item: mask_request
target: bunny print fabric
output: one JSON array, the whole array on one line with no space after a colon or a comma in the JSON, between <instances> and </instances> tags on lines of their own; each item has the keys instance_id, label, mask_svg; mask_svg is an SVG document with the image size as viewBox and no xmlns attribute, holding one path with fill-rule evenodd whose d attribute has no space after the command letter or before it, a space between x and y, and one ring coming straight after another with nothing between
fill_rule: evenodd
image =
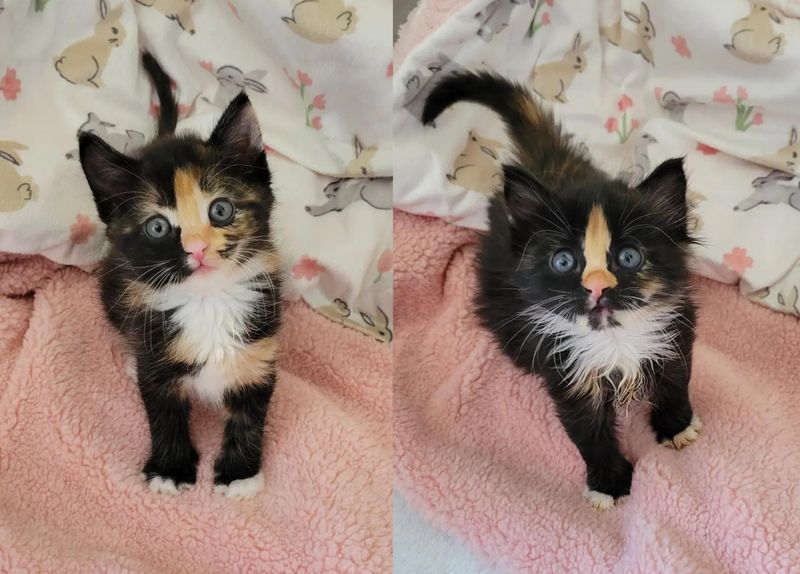
<instances>
[{"instance_id":1,"label":"bunny print fabric","mask_svg":"<svg viewBox=\"0 0 800 574\"><path fill-rule=\"evenodd\" d=\"M794 71L800 66L800 8L797 3L713 0L691 5L676 1L604 0L592 4L576 0L473 0L408 55L394 77L395 147L400 166L394 189L395 206L410 212L438 217L456 225L484 229L487 201L501 179L497 166L512 156L501 123L487 111L467 103L444 113L433 127L424 128L419 120L425 97L439 79L459 70L492 70L526 84L534 95L553 111L602 169L637 182L668 157L686 156L689 184L690 226L703 243L696 251L696 271L715 280L739 284L741 292L754 301L780 311L800 315L800 104L800 79Z\"/></svg>"},{"instance_id":2,"label":"bunny print fabric","mask_svg":"<svg viewBox=\"0 0 800 574\"><path fill-rule=\"evenodd\" d=\"M247 92L258 114L279 203L275 216L282 231L288 297L301 297L333 319L383 341L391 338L391 178L392 171L391 94L391 26L388 0L320 0L315 2L243 0L216 2L208 0L93 0L84 2L7 2L0 14L0 251L43 254L56 262L91 267L99 260L105 247L104 231L77 158L77 133L93 132L119 151L130 153L155 134L158 102L140 64L140 51L149 50L173 79L179 103L178 131L191 130L207 135L229 102L243 89Z\"/></svg>"}]
</instances>

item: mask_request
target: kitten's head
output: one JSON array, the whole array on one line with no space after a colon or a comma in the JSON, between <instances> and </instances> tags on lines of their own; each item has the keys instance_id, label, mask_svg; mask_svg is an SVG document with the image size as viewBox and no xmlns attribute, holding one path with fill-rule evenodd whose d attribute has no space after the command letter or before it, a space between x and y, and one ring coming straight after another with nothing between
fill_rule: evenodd
<instances>
[{"instance_id":1,"label":"kitten's head","mask_svg":"<svg viewBox=\"0 0 800 574\"><path fill-rule=\"evenodd\" d=\"M495 199L491 212L491 235L482 255L482 264L490 272L501 273L524 304L596 330L614 328L633 320L647 320L654 311L677 307L686 296L688 274L687 257L692 240L687 229L686 182L681 159L664 161L643 183L633 188L618 180L603 179L567 189L549 190L531 174L518 167L505 166L505 197Z\"/></svg>"},{"instance_id":2,"label":"kitten's head","mask_svg":"<svg viewBox=\"0 0 800 574\"><path fill-rule=\"evenodd\" d=\"M273 201L269 171L256 115L246 95L242 93L231 102L209 138L205 140L190 135L162 137L137 151L135 157L123 155L94 134L82 133L79 138L81 164L92 191L100 218L106 224L113 262L154 288L188 279L201 280L236 271L247 266L262 267L266 273L275 257L270 239L269 216Z\"/></svg>"}]
</instances>

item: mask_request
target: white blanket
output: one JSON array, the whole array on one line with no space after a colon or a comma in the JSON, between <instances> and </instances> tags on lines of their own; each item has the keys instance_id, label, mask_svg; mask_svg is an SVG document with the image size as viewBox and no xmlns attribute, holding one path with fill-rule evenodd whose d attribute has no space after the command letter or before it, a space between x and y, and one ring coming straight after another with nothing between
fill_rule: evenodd
<instances>
[{"instance_id":1,"label":"white blanket","mask_svg":"<svg viewBox=\"0 0 800 574\"><path fill-rule=\"evenodd\" d=\"M390 339L391 302L391 29L389 0L268 0L96 0L83 2L6 0L0 15L0 251L42 254L60 263L90 266L99 261L105 246L104 233L75 153L78 130L93 130L119 150L133 150L155 133L156 100L140 62L140 50L150 50L176 83L180 107L179 131L192 129L206 136L229 101L245 88L257 111L273 169L279 207L276 213L290 294L299 295L332 318L382 340Z\"/></svg>"},{"instance_id":2,"label":"white blanket","mask_svg":"<svg viewBox=\"0 0 800 574\"><path fill-rule=\"evenodd\" d=\"M453 71L490 69L528 85L543 103L553 107L556 114L588 149L596 163L611 174L621 173L632 180L640 179L664 159L686 155L693 232L705 242L695 253L698 272L727 283L739 282L743 295L775 309L800 315L800 158L800 74L800 4L712 0L702 2L618 0L474 0L411 53L394 79L395 145L398 167L394 191L396 208L439 217L458 225L484 229L487 199L499 180L498 163L508 157L508 141L498 121L489 113L473 105L459 105L442 115L434 128L424 128L419 121L424 99L438 79Z\"/></svg>"}]
</instances>

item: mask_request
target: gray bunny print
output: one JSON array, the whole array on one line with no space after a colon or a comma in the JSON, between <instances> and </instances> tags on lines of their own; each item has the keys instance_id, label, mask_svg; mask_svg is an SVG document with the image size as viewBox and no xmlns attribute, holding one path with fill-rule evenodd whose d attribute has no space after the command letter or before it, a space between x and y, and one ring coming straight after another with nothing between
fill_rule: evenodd
<instances>
[{"instance_id":1,"label":"gray bunny print","mask_svg":"<svg viewBox=\"0 0 800 574\"><path fill-rule=\"evenodd\" d=\"M663 109L667 111L670 120L678 123L685 124L684 117L685 112L689 105L690 104L695 104L702 105L702 102L698 102L691 98L683 98L673 91L668 91L663 94L659 103Z\"/></svg>"},{"instance_id":2,"label":"gray bunny print","mask_svg":"<svg viewBox=\"0 0 800 574\"><path fill-rule=\"evenodd\" d=\"M340 178L327 185L324 190L324 194L327 200L324 204L316 206L306 206L306 211L314 217L318 217L334 211L339 212L358 200L362 200L376 209L387 210L392 208L392 190L385 179L373 178L366 179L362 178Z\"/></svg>"},{"instance_id":3,"label":"gray bunny print","mask_svg":"<svg viewBox=\"0 0 800 574\"><path fill-rule=\"evenodd\" d=\"M427 79L423 80L420 72L416 72L406 79L405 84L407 89L406 93L404 106L408 112L412 114L417 120L421 121L425 102L438 80L437 77L441 78L446 77L455 72L466 71L464 67L449 58L447 55L439 52L436 59L427 65L427 70L432 73Z\"/></svg>"},{"instance_id":4,"label":"gray bunny print","mask_svg":"<svg viewBox=\"0 0 800 574\"><path fill-rule=\"evenodd\" d=\"M232 65L225 65L218 68L215 75L219 84L213 102L206 98L202 98L207 102L212 103L216 106L223 109L241 92L247 90L251 90L260 93L267 93L267 88L260 80L266 76L267 72L263 70L256 70L245 73L237 67Z\"/></svg>"},{"instance_id":5,"label":"gray bunny print","mask_svg":"<svg viewBox=\"0 0 800 574\"><path fill-rule=\"evenodd\" d=\"M777 170L773 170L767 176L754 179L751 185L755 190L750 196L734 207L734 211L746 211L763 204L775 204L784 203L800 211L800 178L791 174Z\"/></svg>"},{"instance_id":6,"label":"gray bunny print","mask_svg":"<svg viewBox=\"0 0 800 574\"><path fill-rule=\"evenodd\" d=\"M125 130L125 132L111 132L108 128L114 128L116 124L101 120L96 114L89 112L87 121L79 127L78 134L87 133L96 135L115 149L120 152L127 154L145 144L145 134L134 130ZM79 153L76 148L66 154L66 159L75 160L79 159Z\"/></svg>"},{"instance_id":7,"label":"gray bunny print","mask_svg":"<svg viewBox=\"0 0 800 574\"><path fill-rule=\"evenodd\" d=\"M514 8L529 1L530 0L494 0L487 4L484 9L476 13L475 17L479 22L479 28L476 34L486 42L490 42L495 35L503 31L509 24L511 18L511 14Z\"/></svg>"},{"instance_id":8,"label":"gray bunny print","mask_svg":"<svg viewBox=\"0 0 800 574\"><path fill-rule=\"evenodd\" d=\"M649 157L648 148L651 143L658 143L654 137L644 132L639 138L634 147L634 156L633 165L620 173L620 176L634 186L644 180L645 176L649 174L651 170L651 162Z\"/></svg>"}]
</instances>

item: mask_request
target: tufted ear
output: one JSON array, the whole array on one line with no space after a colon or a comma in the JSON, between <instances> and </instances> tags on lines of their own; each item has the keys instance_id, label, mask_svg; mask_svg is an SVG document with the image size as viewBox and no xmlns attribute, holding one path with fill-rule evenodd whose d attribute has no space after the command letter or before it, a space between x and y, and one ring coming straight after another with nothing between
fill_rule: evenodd
<instances>
[{"instance_id":1,"label":"tufted ear","mask_svg":"<svg viewBox=\"0 0 800 574\"><path fill-rule=\"evenodd\" d=\"M518 166L503 165L504 180L503 193L509 221L513 224L526 219L540 208L542 204L548 200L549 192L541 182L532 174Z\"/></svg>"},{"instance_id":2,"label":"tufted ear","mask_svg":"<svg viewBox=\"0 0 800 574\"><path fill-rule=\"evenodd\" d=\"M638 190L652 195L656 200L656 208L664 223L664 227L673 233L684 235L687 231L687 225L688 209L686 201L687 187L687 181L683 166L684 158L674 158L663 162L642 182L637 186Z\"/></svg>"},{"instance_id":3,"label":"tufted ear","mask_svg":"<svg viewBox=\"0 0 800 574\"><path fill-rule=\"evenodd\" d=\"M240 92L229 104L213 131L209 139L208 144L220 149L226 157L236 158L244 163L254 163L260 155L264 153L264 147L256 113L245 92Z\"/></svg>"},{"instance_id":4,"label":"tufted ear","mask_svg":"<svg viewBox=\"0 0 800 574\"><path fill-rule=\"evenodd\" d=\"M81 133L79 137L79 148L81 165L92 192L99 215L102 221L108 225L113 219L126 211L129 205L129 201L137 192L137 185L140 181L138 174L139 167L138 161L117 151L99 137L90 133Z\"/></svg>"}]
</instances>

